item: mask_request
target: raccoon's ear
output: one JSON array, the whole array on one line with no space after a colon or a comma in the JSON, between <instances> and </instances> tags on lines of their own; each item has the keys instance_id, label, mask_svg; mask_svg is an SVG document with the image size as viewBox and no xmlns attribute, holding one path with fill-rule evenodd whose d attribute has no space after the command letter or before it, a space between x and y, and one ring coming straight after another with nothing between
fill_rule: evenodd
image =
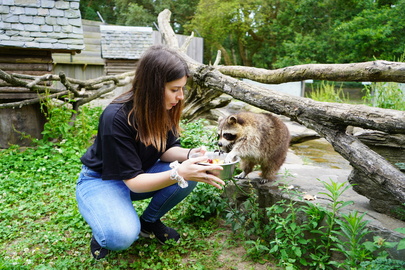
<instances>
[{"instance_id":1,"label":"raccoon's ear","mask_svg":"<svg viewBox=\"0 0 405 270\"><path fill-rule=\"evenodd\" d=\"M245 124L245 120L241 117L236 116L238 115L233 115L228 118L228 123L233 125L234 124L238 123L239 125L243 125Z\"/></svg>"},{"instance_id":2,"label":"raccoon's ear","mask_svg":"<svg viewBox=\"0 0 405 270\"><path fill-rule=\"evenodd\" d=\"M223 116L219 116L217 122L219 123L225 118Z\"/></svg>"},{"instance_id":3,"label":"raccoon's ear","mask_svg":"<svg viewBox=\"0 0 405 270\"><path fill-rule=\"evenodd\" d=\"M228 118L228 123L231 124L235 124L237 121L237 117L233 115Z\"/></svg>"}]
</instances>

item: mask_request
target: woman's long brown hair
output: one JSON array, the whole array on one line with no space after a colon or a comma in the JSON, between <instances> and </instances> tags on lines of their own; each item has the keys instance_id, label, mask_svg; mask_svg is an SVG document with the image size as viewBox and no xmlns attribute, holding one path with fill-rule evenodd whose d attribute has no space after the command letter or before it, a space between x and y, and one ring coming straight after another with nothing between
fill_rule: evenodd
<instances>
[{"instance_id":1,"label":"woman's long brown hair","mask_svg":"<svg viewBox=\"0 0 405 270\"><path fill-rule=\"evenodd\" d=\"M119 102L123 102L133 100L133 106L128 115L128 121L137 131L137 138L147 146L151 145L160 151L164 152L166 148L167 135L170 130L178 137L180 130L180 120L183 107L183 103L181 99L176 106L169 110L166 109L165 100L165 84L172 81L183 78L184 76L189 77L189 70L187 64L182 57L172 50L166 47L158 45L159 46L153 46L144 53L137 66L132 88L127 94L125 100Z\"/></svg>"}]
</instances>

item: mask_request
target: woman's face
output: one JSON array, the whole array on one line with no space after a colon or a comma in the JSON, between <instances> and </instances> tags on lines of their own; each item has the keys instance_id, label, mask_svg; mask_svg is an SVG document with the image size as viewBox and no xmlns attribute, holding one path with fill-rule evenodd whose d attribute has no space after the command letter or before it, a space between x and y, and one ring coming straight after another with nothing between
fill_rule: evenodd
<instances>
[{"instance_id":1,"label":"woman's face","mask_svg":"<svg viewBox=\"0 0 405 270\"><path fill-rule=\"evenodd\" d=\"M183 87L186 85L187 81L187 77L185 75L184 77L170 82L165 83L165 99L166 109L169 110L176 106L179 101L184 99Z\"/></svg>"}]
</instances>

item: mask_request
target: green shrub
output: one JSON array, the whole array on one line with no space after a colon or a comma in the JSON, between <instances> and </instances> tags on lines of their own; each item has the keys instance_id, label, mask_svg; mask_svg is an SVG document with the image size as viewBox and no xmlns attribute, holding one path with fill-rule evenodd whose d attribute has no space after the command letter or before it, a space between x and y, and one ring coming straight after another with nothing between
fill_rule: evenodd
<instances>
[{"instance_id":1,"label":"green shrub","mask_svg":"<svg viewBox=\"0 0 405 270\"><path fill-rule=\"evenodd\" d=\"M392 270L405 269L405 261L395 260L383 258L377 258L377 259L370 261L361 262L360 265L361 269L366 270Z\"/></svg>"},{"instance_id":2,"label":"green shrub","mask_svg":"<svg viewBox=\"0 0 405 270\"><path fill-rule=\"evenodd\" d=\"M203 145L207 147L208 150L212 151L218 148L217 145L217 133L215 128L208 128L209 122L204 119L198 119L198 120L190 122L182 119L181 126L183 130L181 137L181 146L185 148L194 148L199 147Z\"/></svg>"},{"instance_id":3,"label":"green shrub","mask_svg":"<svg viewBox=\"0 0 405 270\"><path fill-rule=\"evenodd\" d=\"M402 110L403 112L405 109L405 90L401 89L398 83L392 82L377 82L372 84L365 87L365 95L363 99L365 100L366 104L370 105L370 106L388 109Z\"/></svg>"},{"instance_id":4,"label":"green shrub","mask_svg":"<svg viewBox=\"0 0 405 270\"><path fill-rule=\"evenodd\" d=\"M214 216L218 216L225 208L225 203L221 196L222 191L210 185L199 183L191 194L186 199L188 205L183 208L184 214L183 219L188 220L198 218L202 219ZM181 123L183 130L181 137L181 146L187 148L195 148L203 145L207 147L207 150L214 151L217 147L217 140L216 142L217 134L215 128L207 128L208 122L205 118L190 122L184 121Z\"/></svg>"}]
</instances>

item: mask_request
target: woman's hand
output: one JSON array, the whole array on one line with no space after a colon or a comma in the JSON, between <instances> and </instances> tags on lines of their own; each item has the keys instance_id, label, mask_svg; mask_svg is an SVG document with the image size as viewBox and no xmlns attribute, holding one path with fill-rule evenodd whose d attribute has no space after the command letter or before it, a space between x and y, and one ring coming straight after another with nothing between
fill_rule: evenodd
<instances>
[{"instance_id":1,"label":"woman's hand","mask_svg":"<svg viewBox=\"0 0 405 270\"><path fill-rule=\"evenodd\" d=\"M205 156L199 156L201 157L191 158L185 161L179 166L178 170L178 174L182 176L184 179L194 181L206 183L211 185L219 189L222 189L222 186L226 184L224 181L217 177L222 169L222 166L213 164L205 165L201 165L196 163L206 162L208 158Z\"/></svg>"}]
</instances>

